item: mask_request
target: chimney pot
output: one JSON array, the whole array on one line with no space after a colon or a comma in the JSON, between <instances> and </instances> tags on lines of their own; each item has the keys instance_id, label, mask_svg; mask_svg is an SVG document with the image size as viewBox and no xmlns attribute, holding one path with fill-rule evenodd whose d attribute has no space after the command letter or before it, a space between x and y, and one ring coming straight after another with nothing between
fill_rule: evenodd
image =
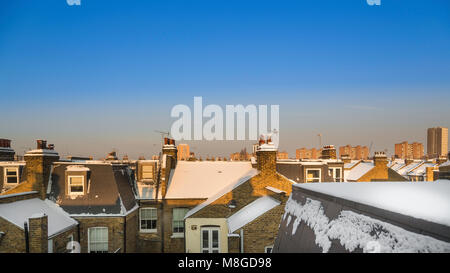
<instances>
[{"instance_id":1,"label":"chimney pot","mask_svg":"<svg viewBox=\"0 0 450 273\"><path fill-rule=\"evenodd\" d=\"M37 141L37 149L44 149L48 148L46 147L47 145L47 141L45 140L40 140L42 139L38 140Z\"/></svg>"}]
</instances>

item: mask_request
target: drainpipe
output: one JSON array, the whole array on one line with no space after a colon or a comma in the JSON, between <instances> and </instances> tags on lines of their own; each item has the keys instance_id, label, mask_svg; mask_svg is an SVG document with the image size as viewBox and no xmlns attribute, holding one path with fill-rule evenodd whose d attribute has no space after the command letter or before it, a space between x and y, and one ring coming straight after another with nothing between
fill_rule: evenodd
<instances>
[{"instance_id":1,"label":"drainpipe","mask_svg":"<svg viewBox=\"0 0 450 273\"><path fill-rule=\"evenodd\" d=\"M240 229L240 253L244 253L244 233L243 229Z\"/></svg>"},{"instance_id":2,"label":"drainpipe","mask_svg":"<svg viewBox=\"0 0 450 273\"><path fill-rule=\"evenodd\" d=\"M25 241L25 245L26 253L29 253L29 239L28 226L27 222L24 222L24 229Z\"/></svg>"},{"instance_id":3,"label":"drainpipe","mask_svg":"<svg viewBox=\"0 0 450 273\"><path fill-rule=\"evenodd\" d=\"M124 239L123 248L124 249L123 253L126 253L126 233L127 229L126 220L126 216L124 216L124 236L123 241Z\"/></svg>"}]
</instances>

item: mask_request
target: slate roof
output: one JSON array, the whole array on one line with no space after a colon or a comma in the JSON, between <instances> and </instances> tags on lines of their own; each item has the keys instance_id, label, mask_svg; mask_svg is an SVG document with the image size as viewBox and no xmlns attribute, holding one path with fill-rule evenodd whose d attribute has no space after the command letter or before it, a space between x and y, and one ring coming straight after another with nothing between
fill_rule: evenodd
<instances>
[{"instance_id":1,"label":"slate roof","mask_svg":"<svg viewBox=\"0 0 450 273\"><path fill-rule=\"evenodd\" d=\"M64 163L58 162L54 164L51 180L49 199L53 200L67 212L73 215L103 215L108 214L123 215L133 209L137 204L135 199L135 195L133 181L125 165L117 165L106 163L87 163L81 164L89 168L88 185L88 191L85 195L74 197L65 195L65 172L68 164L72 165L75 163Z\"/></svg>"}]
</instances>

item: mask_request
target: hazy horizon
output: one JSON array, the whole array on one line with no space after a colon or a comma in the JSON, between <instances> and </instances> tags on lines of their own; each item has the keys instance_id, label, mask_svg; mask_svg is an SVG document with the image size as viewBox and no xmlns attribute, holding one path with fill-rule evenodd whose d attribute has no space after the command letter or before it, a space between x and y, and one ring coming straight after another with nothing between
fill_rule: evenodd
<instances>
[{"instance_id":1,"label":"hazy horizon","mask_svg":"<svg viewBox=\"0 0 450 273\"><path fill-rule=\"evenodd\" d=\"M135 159L142 155L148 158L160 151L161 135L154 130L168 131L176 119L170 117L171 108L179 103L193 106L193 96L202 96L205 105L280 104L280 151L286 151L294 158L297 147L319 148L318 133L322 134L322 144L372 146L372 152L387 150L390 155L394 153L394 144L404 141L423 143L426 153L426 129L432 127L450 127L450 1L381 1L381 6L368 6L365 0L341 1L249 1L152 1L131 5L119 0L106 2L82 0L80 6L68 6L65 0L47 1L9 1L3 4L0 14L0 138L10 139L17 154L35 146L35 139L47 139L62 156L75 155L103 157L115 147L121 157L125 154ZM251 141L176 142L190 144L191 150L203 156L228 156L244 147L251 151Z\"/></svg>"}]
</instances>

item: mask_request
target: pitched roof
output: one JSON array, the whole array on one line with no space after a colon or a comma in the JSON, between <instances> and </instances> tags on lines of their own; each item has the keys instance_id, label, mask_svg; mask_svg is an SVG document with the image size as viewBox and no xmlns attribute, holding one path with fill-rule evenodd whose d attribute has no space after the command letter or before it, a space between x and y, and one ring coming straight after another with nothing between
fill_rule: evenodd
<instances>
[{"instance_id":1,"label":"pitched roof","mask_svg":"<svg viewBox=\"0 0 450 273\"><path fill-rule=\"evenodd\" d=\"M165 199L206 199L211 197L217 193L220 190L230 185L234 185L243 178L249 179L251 173L256 173L250 162L209 161L197 161L193 162L185 161L178 161L176 168L169 182L166 196Z\"/></svg>"},{"instance_id":2,"label":"pitched roof","mask_svg":"<svg viewBox=\"0 0 450 273\"><path fill-rule=\"evenodd\" d=\"M259 172L255 169L250 169L249 171L237 179L229 182L225 187L215 192L215 194L210 197L205 201L192 209L185 215L185 219L186 218L201 210L221 197L225 194L231 191L247 181L258 174Z\"/></svg>"},{"instance_id":3,"label":"pitched roof","mask_svg":"<svg viewBox=\"0 0 450 273\"><path fill-rule=\"evenodd\" d=\"M374 163L368 162L360 162L360 163L351 169L349 170L345 170L344 173L344 177L346 181L355 181L362 177L365 174L375 167Z\"/></svg>"},{"instance_id":4,"label":"pitched roof","mask_svg":"<svg viewBox=\"0 0 450 273\"><path fill-rule=\"evenodd\" d=\"M78 223L59 207L50 200L43 200L36 198L7 203L0 204L0 216L22 229L24 228L24 223L29 221L28 219L42 213L48 216L48 236L51 237L54 235L64 231L78 224Z\"/></svg>"},{"instance_id":5,"label":"pitched roof","mask_svg":"<svg viewBox=\"0 0 450 273\"><path fill-rule=\"evenodd\" d=\"M425 163L424 161L415 161L398 170L395 170L401 175L406 175L411 171Z\"/></svg>"},{"instance_id":6,"label":"pitched roof","mask_svg":"<svg viewBox=\"0 0 450 273\"><path fill-rule=\"evenodd\" d=\"M426 168L429 167L434 167L438 165L434 163L424 163L419 166L415 168L408 172L407 171L407 175L416 176L421 176L425 174L426 172Z\"/></svg>"}]
</instances>

